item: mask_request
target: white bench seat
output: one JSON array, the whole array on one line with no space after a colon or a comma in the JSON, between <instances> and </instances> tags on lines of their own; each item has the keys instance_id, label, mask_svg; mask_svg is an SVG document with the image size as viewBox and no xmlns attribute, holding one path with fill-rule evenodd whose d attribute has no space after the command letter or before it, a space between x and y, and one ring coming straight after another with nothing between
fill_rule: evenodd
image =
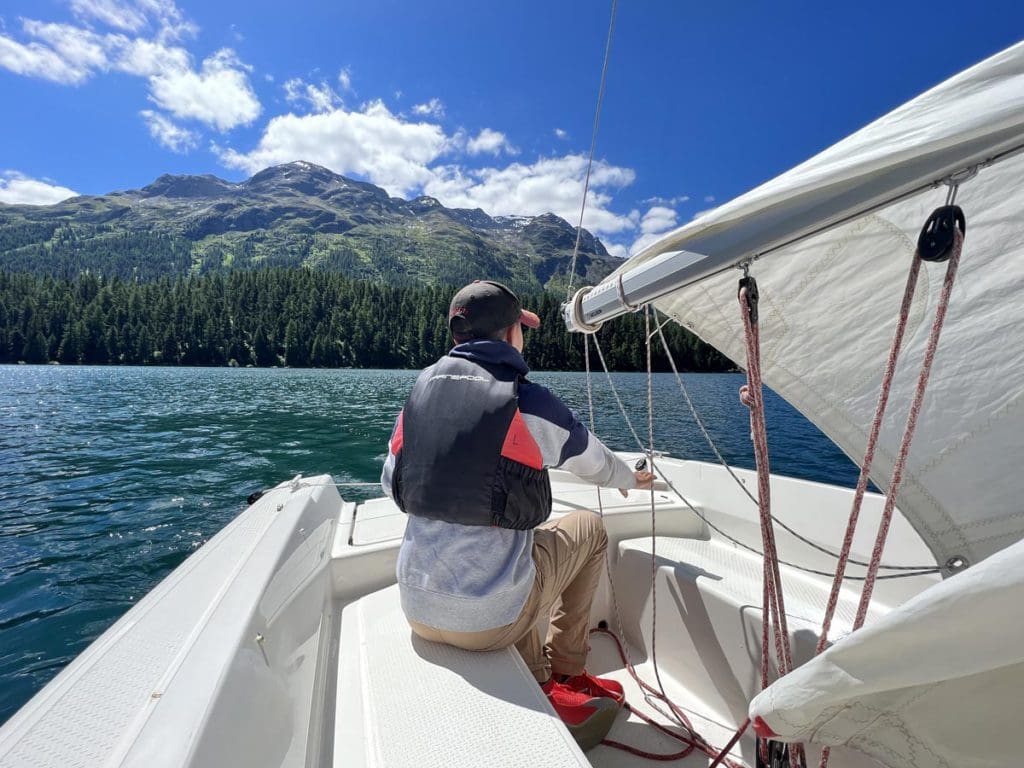
<instances>
[{"instance_id":1,"label":"white bench seat","mask_svg":"<svg viewBox=\"0 0 1024 768\"><path fill-rule=\"evenodd\" d=\"M485 653L465 651L419 639L411 632L401 610L397 586L391 586L345 606L340 635L333 763L337 768L353 766L385 766L389 768L484 766L492 768L540 765L556 768L590 765L552 709L522 659L513 648Z\"/></svg>"},{"instance_id":2,"label":"white bench seat","mask_svg":"<svg viewBox=\"0 0 1024 768\"><path fill-rule=\"evenodd\" d=\"M739 722L745 717L747 704L760 689L762 558L734 545L717 541L658 536L656 541L657 567L657 643L659 667L725 721ZM649 593L651 580L651 538L646 537L620 541L616 581L619 606L624 626L633 646L651 648L652 606ZM829 579L781 566L785 603L794 662L798 665L813 656L831 584ZM846 587L841 594L830 636L835 640L850 631L860 592ZM868 620L872 620L887 612L887 608L873 604ZM774 648L772 644L772 667L774 671Z\"/></svg>"}]
</instances>

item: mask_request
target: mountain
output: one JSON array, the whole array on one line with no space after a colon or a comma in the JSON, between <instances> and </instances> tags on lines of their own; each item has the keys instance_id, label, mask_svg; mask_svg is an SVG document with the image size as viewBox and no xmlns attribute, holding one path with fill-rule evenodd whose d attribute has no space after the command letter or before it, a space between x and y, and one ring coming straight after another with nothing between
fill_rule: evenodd
<instances>
[{"instance_id":1,"label":"mountain","mask_svg":"<svg viewBox=\"0 0 1024 768\"><path fill-rule=\"evenodd\" d=\"M307 267L400 284L459 284L483 277L504 280L519 291L564 287L576 239L576 228L555 215L492 217L479 209L448 209L431 196L409 200L393 197L377 186L344 177L309 162L295 162L266 169L237 184L210 175L188 176L163 175L144 188L94 196L80 196L52 206L0 205L0 270L68 277L85 271L124 278L151 279L164 276L267 267ZM583 230L575 282L594 284L618 265L597 238Z\"/></svg>"}]
</instances>

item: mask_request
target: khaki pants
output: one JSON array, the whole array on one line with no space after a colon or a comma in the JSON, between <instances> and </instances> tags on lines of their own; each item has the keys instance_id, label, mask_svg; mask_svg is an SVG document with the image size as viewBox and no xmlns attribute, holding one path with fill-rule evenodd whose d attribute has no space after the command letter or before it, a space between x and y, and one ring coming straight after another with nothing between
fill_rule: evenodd
<instances>
[{"instance_id":1,"label":"khaki pants","mask_svg":"<svg viewBox=\"0 0 1024 768\"><path fill-rule=\"evenodd\" d=\"M533 558L537 574L531 592L519 617L509 625L479 632L450 632L410 621L412 630L424 639L474 651L497 650L514 644L539 683L545 682L552 674L577 675L583 671L588 649L588 623L591 606L600 578L607 546L607 536L601 518L590 511L574 511L556 521L543 524L534 530ZM551 617L546 644L542 645L536 625L541 617Z\"/></svg>"}]
</instances>

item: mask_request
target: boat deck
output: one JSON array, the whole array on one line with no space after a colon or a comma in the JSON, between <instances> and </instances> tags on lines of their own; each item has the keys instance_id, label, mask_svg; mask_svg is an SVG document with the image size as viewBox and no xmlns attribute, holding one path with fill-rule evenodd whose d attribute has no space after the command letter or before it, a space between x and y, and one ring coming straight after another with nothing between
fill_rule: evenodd
<instances>
[{"instance_id":1,"label":"boat deck","mask_svg":"<svg viewBox=\"0 0 1024 768\"><path fill-rule=\"evenodd\" d=\"M345 503L328 477L298 478L271 490L159 585L0 729L0 766L27 764L184 766L233 765L273 768L380 765L423 767L426 745L441 743L458 748L471 736L487 760L451 753L445 765L524 765L521 733L529 735L543 765L650 766L649 760L603 746L581 754L512 648L488 661L477 654L470 662L413 646L398 603L394 569L406 519L388 499ZM651 493L602 491L553 471L554 517L576 509L602 509L610 541L608 571L595 599L590 620L618 629L643 680L654 684L651 648L658 648L658 670L667 693L711 744L724 745L760 687L760 558L743 547L760 543L755 507L721 467L663 458L659 465L689 496L696 511L666 490L653 493L658 537L651 540ZM814 541L831 545L840 538L843 517L821 512L849 507L850 490L772 477L777 513ZM798 664L814 648L829 579L783 567L791 639ZM629 678L609 639L593 638L589 668L622 680L631 705L668 724ZM650 752L678 752L678 745L628 714L620 714L610 737ZM937 576L879 582L873 602L876 616L930 584ZM888 548L908 562L923 562L925 547L902 519L895 519ZM784 534L779 537L781 558L828 570L829 557ZM833 637L847 629L855 590L844 591ZM862 528L872 530L882 507L880 497L869 497L862 512ZM833 750L833 768L861 768L864 760ZM741 739L734 753L753 765L753 737ZM413 743L405 762L393 760L392 746ZM709 758L693 753L681 765L706 766ZM730 534L739 544L712 534L708 521ZM862 559L871 542L857 541L853 554ZM387 672L398 661L403 673L395 684ZM488 713L478 724L458 711ZM750 472L736 471L741 482L754 482ZM189 735L168 742L167 733Z\"/></svg>"},{"instance_id":2,"label":"boat deck","mask_svg":"<svg viewBox=\"0 0 1024 768\"><path fill-rule=\"evenodd\" d=\"M668 697L687 712L696 730L712 745L723 746L746 715L747 704L760 687L761 558L731 542L708 538L704 521L677 498L665 492L655 493L659 534L652 544L650 536L650 494L635 492L626 497L606 492L601 495L610 542L608 578L604 579L591 616L593 626L603 621L623 638L637 673L650 685L657 681L651 654L656 599L658 671ZM367 582L379 582L382 590L354 600L344 611L373 600L377 614L391 616L387 638L355 637L342 626L338 660L340 670L355 663L364 665L359 674L339 672L336 722L344 742L334 742L335 761L358 750L351 745L362 742L361 750L385 749L388 759L381 764L422 768L425 745L459 743L471 752L484 742L490 765L522 765L524 754L538 748L550 751L548 764L577 764L570 748L533 726L526 735L512 725L525 715L523 683L511 673L505 656L491 658L494 679L467 689L463 682L480 674L478 663L466 652L445 653L444 674L456 673L450 691L438 690L437 662L401 621L397 590L392 586L396 548L406 519L389 500L381 499L355 506L336 533L334 556L336 592L360 592L348 579L357 579L364 596ZM791 639L797 662L812 655L830 580L782 566ZM623 682L630 705L668 727L678 729L658 704L647 699L626 669L610 637L593 634L588 669ZM682 745L646 724L635 713L622 712L608 737L643 751L664 754L680 752ZM381 710L380 679L391 679L366 659L381 652L365 648L381 643L391 648L380 663L401 664L405 699L395 703L395 712ZM555 516L577 508L597 507L595 489L570 482L556 482ZM583 763L601 768L649 766L651 760L603 745L588 752ZM848 632L855 611L856 593L848 588L842 594L833 629L834 638ZM748 734L734 747L732 758L753 766L755 740ZM863 759L837 751L833 764L845 768L867 766ZM677 765L706 767L711 759L696 750ZM343 698L361 687L366 708L361 713ZM429 700L429 713L411 718L409 704ZM466 697L478 697L474 718L461 715ZM404 728L379 734L380 723L406 722ZM869 619L875 619L888 609L878 600ZM353 662L353 648L362 648L361 662ZM365 718L364 728L352 724L358 716ZM652 573L652 545L657 555ZM431 742L442 731L445 739ZM699 506L700 514L715 514Z\"/></svg>"}]
</instances>

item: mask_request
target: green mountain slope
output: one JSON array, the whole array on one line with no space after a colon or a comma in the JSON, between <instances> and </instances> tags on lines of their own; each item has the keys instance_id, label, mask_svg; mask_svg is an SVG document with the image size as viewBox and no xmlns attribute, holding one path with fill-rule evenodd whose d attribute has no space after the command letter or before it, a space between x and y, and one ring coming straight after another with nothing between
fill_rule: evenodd
<instances>
[{"instance_id":1,"label":"green mountain slope","mask_svg":"<svg viewBox=\"0 0 1024 768\"><path fill-rule=\"evenodd\" d=\"M377 186L349 179L310 163L297 162L267 169L236 185L213 176L163 176L142 189L73 198L53 206L0 206L0 270L66 277L85 272L146 280L160 277L270 267L309 267L361 279L382 280L397 284L460 284L479 277L498 278L523 291L564 288L576 238L576 229L553 213L535 217L491 217L481 210L448 209L429 196L408 201L393 197ZM597 239L584 230L577 267L577 283L596 283L618 264Z\"/></svg>"}]
</instances>

